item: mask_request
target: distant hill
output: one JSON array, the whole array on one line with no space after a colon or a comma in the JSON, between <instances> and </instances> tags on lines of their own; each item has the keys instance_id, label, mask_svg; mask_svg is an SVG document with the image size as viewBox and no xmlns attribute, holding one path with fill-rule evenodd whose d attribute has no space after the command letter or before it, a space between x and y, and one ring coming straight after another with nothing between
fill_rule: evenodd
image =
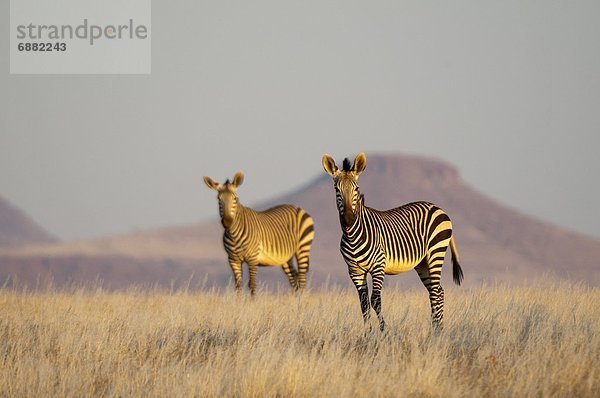
<instances>
[{"instance_id":1,"label":"distant hill","mask_svg":"<svg viewBox=\"0 0 600 398\"><path fill-rule=\"evenodd\" d=\"M384 209L419 200L431 201L442 207L452 218L467 287L492 282L505 282L509 284L522 284L541 277L575 280L595 285L600 283L600 242L533 218L504 206L485 196L463 182L454 167L446 163L421 157L393 155L368 155L366 170L360 178L360 184L367 206ZM221 244L222 227L215 222L163 229L97 240L28 247L10 250L0 250L0 277L17 276L21 283L29 283L52 275L56 283L88 281L100 277L107 287L124 287L132 283L158 284L166 287L188 285L224 286L230 281L230 273ZM324 173L293 192L267 201L254 208L263 209L278 203L293 203L306 209L315 219L316 234L309 276L313 289L328 283L345 287L350 285L346 267L339 253L340 228L331 178ZM271 286L287 283L282 270L260 268L259 279ZM388 277L385 285L415 286L421 284L415 271L398 276ZM443 278L447 286L451 284L451 267L444 267ZM240 190L240 200L244 203L243 186ZM247 175L246 184L251 184L252 177ZM316 159L314 167L320 167L320 159Z\"/></svg>"},{"instance_id":2,"label":"distant hill","mask_svg":"<svg viewBox=\"0 0 600 398\"><path fill-rule=\"evenodd\" d=\"M53 243L58 241L58 239L45 230L35 222L21 210L14 205L10 203L4 198L0 197L0 248L12 248L32 244Z\"/></svg>"}]
</instances>

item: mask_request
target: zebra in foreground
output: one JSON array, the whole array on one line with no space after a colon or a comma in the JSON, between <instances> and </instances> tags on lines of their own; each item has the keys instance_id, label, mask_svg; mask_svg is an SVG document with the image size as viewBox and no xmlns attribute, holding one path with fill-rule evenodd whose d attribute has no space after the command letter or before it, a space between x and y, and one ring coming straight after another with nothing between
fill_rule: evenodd
<instances>
[{"instance_id":1,"label":"zebra in foreground","mask_svg":"<svg viewBox=\"0 0 600 398\"><path fill-rule=\"evenodd\" d=\"M334 160L327 154L323 155L322 163L325 170L333 179L342 232L340 248L351 278L358 291L363 317L366 323L370 317L370 304L378 315L380 330L384 331L385 323L381 311L381 292L385 274L393 275L415 269L429 293L434 328L442 328L444 291L440 283L442 266L447 248L450 245L453 264L453 281L460 286L463 278L456 246L452 234L452 224L447 214L434 204L426 202L414 202L386 211L381 211L365 206L364 196L359 193L358 177L366 169L366 156L361 152L351 165L348 159L344 159L342 170L339 170ZM372 293L369 305L369 295L367 281L367 273L372 275Z\"/></svg>"},{"instance_id":2,"label":"zebra in foreground","mask_svg":"<svg viewBox=\"0 0 600 398\"><path fill-rule=\"evenodd\" d=\"M228 179L224 184L217 183L207 176L203 178L208 187L218 192L219 210L222 224L224 228L223 243L234 276L236 291L240 292L242 288L242 263L247 262L249 271L249 287L251 294L255 295L257 266L282 266L293 290L304 289L306 284L306 274L309 268L309 257L311 245L314 235L314 224L312 218L303 209L290 205L280 205L260 212L244 206L238 201L237 188L242 184L244 177L242 172L237 172L231 183ZM296 257L298 269L293 265L293 257Z\"/></svg>"}]
</instances>

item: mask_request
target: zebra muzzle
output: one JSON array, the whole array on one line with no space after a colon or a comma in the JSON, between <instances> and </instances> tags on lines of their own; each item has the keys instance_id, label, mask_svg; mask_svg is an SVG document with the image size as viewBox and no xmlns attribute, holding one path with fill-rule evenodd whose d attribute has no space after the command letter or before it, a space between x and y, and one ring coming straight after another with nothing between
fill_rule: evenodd
<instances>
[{"instance_id":1,"label":"zebra muzzle","mask_svg":"<svg viewBox=\"0 0 600 398\"><path fill-rule=\"evenodd\" d=\"M224 216L223 218L222 216L221 222L223 226L223 227L227 228L231 226L233 222L233 218L228 216Z\"/></svg>"},{"instance_id":2,"label":"zebra muzzle","mask_svg":"<svg viewBox=\"0 0 600 398\"><path fill-rule=\"evenodd\" d=\"M345 225L349 227L349 226L353 225L356 218L355 214L350 210L345 210L343 215L344 219Z\"/></svg>"}]
</instances>

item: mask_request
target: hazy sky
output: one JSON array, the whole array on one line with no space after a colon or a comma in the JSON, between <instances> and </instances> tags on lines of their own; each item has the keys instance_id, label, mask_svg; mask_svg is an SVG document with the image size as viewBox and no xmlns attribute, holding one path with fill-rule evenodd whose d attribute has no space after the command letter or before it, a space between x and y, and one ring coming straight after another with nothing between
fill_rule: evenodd
<instances>
[{"instance_id":1,"label":"hazy sky","mask_svg":"<svg viewBox=\"0 0 600 398\"><path fill-rule=\"evenodd\" d=\"M151 76L9 76L8 24L9 0L1 0L0 10L5 28L0 47L0 194L21 207L45 227L65 239L86 238L159 226L197 222L217 215L216 196L202 184L203 174L222 180L242 168L247 174L240 198L246 205L289 190L321 173L321 155L327 151L337 158L363 151L403 152L438 157L456 165L465 181L504 204L569 228L598 237L600 109L600 1L386 2L183 1L153 2Z\"/></svg>"}]
</instances>

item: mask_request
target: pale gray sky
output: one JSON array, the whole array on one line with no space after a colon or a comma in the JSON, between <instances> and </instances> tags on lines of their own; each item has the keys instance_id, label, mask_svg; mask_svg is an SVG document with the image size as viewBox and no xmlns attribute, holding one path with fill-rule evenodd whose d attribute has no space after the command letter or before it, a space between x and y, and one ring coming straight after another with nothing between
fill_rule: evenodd
<instances>
[{"instance_id":1,"label":"pale gray sky","mask_svg":"<svg viewBox=\"0 0 600 398\"><path fill-rule=\"evenodd\" d=\"M10 76L8 54L8 0L0 1L5 30L0 47L0 194L23 208L41 224L64 239L87 238L153 227L194 222L217 215L215 195L203 186L202 175L222 179L243 168L247 179L240 193L243 202L252 203L289 190L321 173L320 158L325 151L339 158L362 151L404 152L442 158L457 166L465 181L504 204L577 231L600 237L598 228L600 116L600 1L551 2L547 1L374 2L194 1L153 2L152 49L153 60L151 76Z\"/></svg>"}]
</instances>

